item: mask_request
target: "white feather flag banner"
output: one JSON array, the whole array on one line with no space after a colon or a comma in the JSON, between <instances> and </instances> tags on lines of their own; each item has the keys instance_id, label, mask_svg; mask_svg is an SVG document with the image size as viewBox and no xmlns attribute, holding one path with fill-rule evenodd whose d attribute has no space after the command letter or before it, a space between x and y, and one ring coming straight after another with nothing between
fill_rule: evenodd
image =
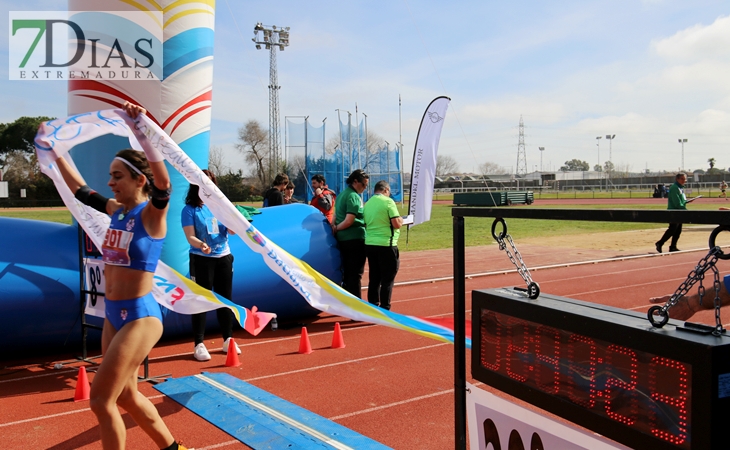
<instances>
[{"instance_id":1,"label":"white feather flag banner","mask_svg":"<svg viewBox=\"0 0 730 450\"><path fill-rule=\"evenodd\" d=\"M437 161L438 148L446 112L450 102L450 98L443 96L435 99L430 103L425 112L418 133L412 165L409 207L408 214L413 216L413 226L430 220Z\"/></svg>"}]
</instances>

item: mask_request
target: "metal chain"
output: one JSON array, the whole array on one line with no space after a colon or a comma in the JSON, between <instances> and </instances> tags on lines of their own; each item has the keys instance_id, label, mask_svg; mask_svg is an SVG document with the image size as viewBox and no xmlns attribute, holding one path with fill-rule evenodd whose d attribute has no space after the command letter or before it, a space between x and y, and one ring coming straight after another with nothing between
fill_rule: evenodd
<instances>
[{"instance_id":1,"label":"metal chain","mask_svg":"<svg viewBox=\"0 0 730 450\"><path fill-rule=\"evenodd\" d=\"M725 332L720 316L720 309L721 305L720 292L721 287L719 271L716 266L712 266L714 274L714 281L715 297L714 301L715 317L716 324L715 329L713 332L713 335L718 336Z\"/></svg>"},{"instance_id":2,"label":"metal chain","mask_svg":"<svg viewBox=\"0 0 730 450\"><path fill-rule=\"evenodd\" d=\"M517 249L510 234L506 234L505 237L514 252L514 256L506 244L504 239L500 235L496 235L496 239L499 245L500 250L505 251L513 265L516 267L517 271L528 286L533 282L529 270L524 263L520 253Z\"/></svg>"},{"instance_id":3,"label":"metal chain","mask_svg":"<svg viewBox=\"0 0 730 450\"><path fill-rule=\"evenodd\" d=\"M688 293L692 286L698 282L701 284L698 289L700 305L701 304L705 293L705 289L702 283L706 272L709 270L713 270L715 277L715 281L714 285L716 293L715 304L716 328L715 333L720 333L722 329L720 318L720 303L719 294L720 290L719 275L719 271L715 266L717 262L719 253L721 255L721 248L716 246L711 249L706 256L701 259L693 270L688 275L685 281L683 281L664 306L660 308L665 315L669 309L677 304L680 298Z\"/></svg>"}]
</instances>

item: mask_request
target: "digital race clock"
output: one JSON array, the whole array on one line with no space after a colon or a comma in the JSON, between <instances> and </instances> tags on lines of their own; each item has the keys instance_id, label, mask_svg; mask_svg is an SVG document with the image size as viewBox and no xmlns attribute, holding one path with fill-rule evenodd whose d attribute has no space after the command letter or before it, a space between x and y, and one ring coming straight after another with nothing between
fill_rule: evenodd
<instances>
[{"instance_id":1,"label":"digital race clock","mask_svg":"<svg viewBox=\"0 0 730 450\"><path fill-rule=\"evenodd\" d=\"M534 300L527 299L524 293L508 289L473 291L472 375L475 379L630 447L640 449L706 450L730 448L730 336L716 337L704 330L692 331L681 322L671 320L663 329L653 328L643 314L545 294Z\"/></svg>"}]
</instances>

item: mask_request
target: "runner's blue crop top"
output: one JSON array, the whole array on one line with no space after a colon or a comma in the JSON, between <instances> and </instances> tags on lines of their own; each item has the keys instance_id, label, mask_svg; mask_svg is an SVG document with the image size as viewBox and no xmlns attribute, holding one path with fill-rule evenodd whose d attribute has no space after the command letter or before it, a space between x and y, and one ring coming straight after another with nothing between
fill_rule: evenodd
<instances>
[{"instance_id":1,"label":"runner's blue crop top","mask_svg":"<svg viewBox=\"0 0 730 450\"><path fill-rule=\"evenodd\" d=\"M161 254L164 238L157 239L151 238L144 228L141 217L141 212L148 202L143 202L124 215L122 207L113 213L110 225L105 237L102 249L103 260L105 264L128 267L135 270L154 272Z\"/></svg>"}]
</instances>

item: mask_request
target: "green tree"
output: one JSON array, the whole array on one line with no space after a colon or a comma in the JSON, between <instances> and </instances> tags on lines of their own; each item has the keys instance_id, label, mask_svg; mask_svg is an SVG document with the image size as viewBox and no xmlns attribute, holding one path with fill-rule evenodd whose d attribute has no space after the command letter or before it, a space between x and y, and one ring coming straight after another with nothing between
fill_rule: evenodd
<instances>
[{"instance_id":1,"label":"green tree","mask_svg":"<svg viewBox=\"0 0 730 450\"><path fill-rule=\"evenodd\" d=\"M40 172L33 142L40 124L53 118L43 116L37 117L23 117L19 118L12 123L0 123L0 166L4 166L3 170L4 174L3 179L8 182L10 197L19 197L21 189L25 189L27 198L33 200L56 200L60 198L51 180Z\"/></svg>"},{"instance_id":2,"label":"green tree","mask_svg":"<svg viewBox=\"0 0 730 450\"><path fill-rule=\"evenodd\" d=\"M595 165L593 170L596 172L601 172L603 171L602 167L598 164Z\"/></svg>"},{"instance_id":3,"label":"green tree","mask_svg":"<svg viewBox=\"0 0 730 450\"><path fill-rule=\"evenodd\" d=\"M560 171L566 172L569 171L587 171L591 168L588 162L577 159L573 159L565 162L565 165L560 168Z\"/></svg>"},{"instance_id":4,"label":"green tree","mask_svg":"<svg viewBox=\"0 0 730 450\"><path fill-rule=\"evenodd\" d=\"M39 127L41 123L53 119L48 117L26 117L24 116L11 123L4 124L0 124L0 155L4 155L15 150L19 150L28 153L35 153L33 142Z\"/></svg>"},{"instance_id":5,"label":"green tree","mask_svg":"<svg viewBox=\"0 0 730 450\"><path fill-rule=\"evenodd\" d=\"M218 186L230 201L235 202L249 201L252 197L254 192L254 187L244 183L243 172L239 169L236 173L230 171L225 174L217 176L217 180Z\"/></svg>"}]
</instances>

